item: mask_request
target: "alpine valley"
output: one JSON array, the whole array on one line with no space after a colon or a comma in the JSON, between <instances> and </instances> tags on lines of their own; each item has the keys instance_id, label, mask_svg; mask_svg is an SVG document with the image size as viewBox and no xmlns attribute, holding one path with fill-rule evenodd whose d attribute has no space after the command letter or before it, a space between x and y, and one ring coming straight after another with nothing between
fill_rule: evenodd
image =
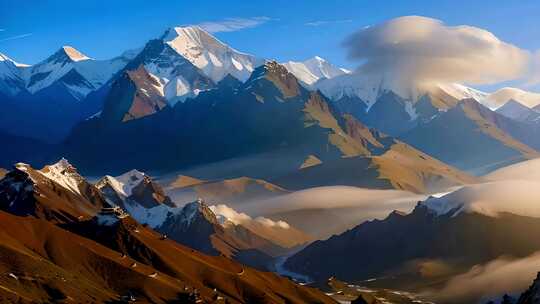
<instances>
[{"instance_id":1,"label":"alpine valley","mask_svg":"<svg viewBox=\"0 0 540 304\"><path fill-rule=\"evenodd\" d=\"M139 48L127 50L112 59L95 59L72 46L62 46L50 56L33 65L22 64L0 53L0 303L425 303L535 303L539 302L540 234L540 94L508 87L488 93L453 81L410 82L405 89L390 78L361 68L348 70L317 56L303 61L279 61L237 51L200 26L171 27Z\"/></svg>"}]
</instances>

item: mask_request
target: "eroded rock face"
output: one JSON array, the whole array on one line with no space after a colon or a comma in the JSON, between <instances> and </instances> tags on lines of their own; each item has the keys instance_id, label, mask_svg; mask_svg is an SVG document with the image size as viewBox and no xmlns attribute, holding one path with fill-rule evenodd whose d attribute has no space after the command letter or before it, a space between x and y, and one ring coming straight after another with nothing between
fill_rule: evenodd
<instances>
[{"instance_id":1,"label":"eroded rock face","mask_svg":"<svg viewBox=\"0 0 540 304\"><path fill-rule=\"evenodd\" d=\"M100 191L94 186L86 181L70 163L63 159L55 164L47 166L40 170L36 170L26 164L20 163L0 181L0 209L18 215L24 216L28 215L49 220L56 223L70 223L95 216L104 206L108 206Z\"/></svg>"},{"instance_id":2,"label":"eroded rock face","mask_svg":"<svg viewBox=\"0 0 540 304\"><path fill-rule=\"evenodd\" d=\"M300 86L297 80L285 67L281 65L276 62L269 62L264 65L265 73L265 77L275 85L281 92L284 98L291 98L300 95Z\"/></svg>"},{"instance_id":3,"label":"eroded rock face","mask_svg":"<svg viewBox=\"0 0 540 304\"><path fill-rule=\"evenodd\" d=\"M167 103L163 94L163 88L159 81L153 76L141 65L135 70L125 72L122 76L113 83L109 96L106 101L101 115L108 121L113 122L124 122L140 118L154 114L166 107Z\"/></svg>"}]
</instances>

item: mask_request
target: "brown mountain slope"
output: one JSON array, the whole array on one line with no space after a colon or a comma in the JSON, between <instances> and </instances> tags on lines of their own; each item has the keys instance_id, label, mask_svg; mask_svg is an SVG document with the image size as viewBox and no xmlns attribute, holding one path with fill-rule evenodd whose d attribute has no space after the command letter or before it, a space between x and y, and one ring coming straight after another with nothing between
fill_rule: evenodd
<instances>
[{"instance_id":1,"label":"brown mountain slope","mask_svg":"<svg viewBox=\"0 0 540 304\"><path fill-rule=\"evenodd\" d=\"M112 84L111 89L107 100L111 100L115 102L106 101L102 112L105 120L120 122L125 122L149 116L158 112L167 107L167 103L163 95L163 87L156 78L149 74L143 66L140 66L136 69L124 72Z\"/></svg>"},{"instance_id":2,"label":"brown mountain slope","mask_svg":"<svg viewBox=\"0 0 540 304\"><path fill-rule=\"evenodd\" d=\"M19 215L30 215L57 223L66 223L88 219L96 215L107 204L100 191L79 175L76 170L66 160L62 160L52 166L47 166L41 170L36 170L25 164L17 164L15 169L6 175L0 182L0 208L11 213Z\"/></svg>"},{"instance_id":3,"label":"brown mountain slope","mask_svg":"<svg viewBox=\"0 0 540 304\"><path fill-rule=\"evenodd\" d=\"M171 181L163 180L162 183L168 195L176 201L192 201L198 198L204 199L205 201L218 203L229 202L239 203L250 200L257 199L267 198L278 195L288 193L289 191L278 186L261 179L243 177L213 181L204 181L194 178L182 175Z\"/></svg>"},{"instance_id":4,"label":"brown mountain slope","mask_svg":"<svg viewBox=\"0 0 540 304\"><path fill-rule=\"evenodd\" d=\"M103 193L109 203L123 209L140 223L147 224L155 230L168 235L168 237L180 243L208 254L216 255L220 254L237 260L260 269L268 269L274 256L286 254L287 249L274 243L272 239L266 239L264 235L257 234L254 230L240 225L224 225L223 221L219 221L213 212L202 199L179 206L174 205L168 196L164 195L163 189L148 176L136 170L132 170L118 177L107 176L101 179L96 185Z\"/></svg>"},{"instance_id":5,"label":"brown mountain slope","mask_svg":"<svg viewBox=\"0 0 540 304\"><path fill-rule=\"evenodd\" d=\"M205 181L203 180L188 176L184 175L179 175L169 184L169 188L175 189L177 188L179 189L196 185L204 183Z\"/></svg>"},{"instance_id":6,"label":"brown mountain slope","mask_svg":"<svg viewBox=\"0 0 540 304\"><path fill-rule=\"evenodd\" d=\"M180 299L195 288L200 292L203 303L212 303L217 294L233 303L335 303L320 292L313 289L298 286L288 280L269 273L264 273L248 268L222 257L209 257L182 246L172 241L161 239L161 235L137 224L129 218L123 220L118 233L102 239L100 244L67 231L44 220L27 217L19 217L0 211L0 268L6 275L0 277L2 285L1 301L10 299L24 303L66 301L103 303L114 300L120 300L122 296L132 295L141 303L170 303L175 300L185 304ZM115 251L102 245L110 245Z\"/></svg>"},{"instance_id":7,"label":"brown mountain slope","mask_svg":"<svg viewBox=\"0 0 540 304\"><path fill-rule=\"evenodd\" d=\"M142 303L195 303L185 298L196 289L203 303L214 303L217 297L225 299L230 303L336 303L319 291L299 286L286 279L270 273L260 272L237 263L225 257L212 257L183 246L140 224L123 212L111 212L110 208L96 207L86 214L77 206L89 204L86 193L94 191L76 191L72 182L78 180L72 167L57 172L58 166L54 165L41 172L20 164L0 185L0 226L0 268L6 275L1 277L0 299L25 303L65 301L103 303L122 300L122 297L132 296ZM85 184L83 179L79 185Z\"/></svg>"},{"instance_id":8,"label":"brown mountain slope","mask_svg":"<svg viewBox=\"0 0 540 304\"><path fill-rule=\"evenodd\" d=\"M0 168L0 179L4 177L8 172L9 171L3 168Z\"/></svg>"},{"instance_id":9,"label":"brown mountain slope","mask_svg":"<svg viewBox=\"0 0 540 304\"><path fill-rule=\"evenodd\" d=\"M391 147L388 151L381 155L372 158L372 165L376 168L379 173L379 179L384 179L389 181L395 189L406 190L417 193L427 193L458 185L477 183L479 179L467 174L436 159L402 142L398 142Z\"/></svg>"},{"instance_id":10,"label":"brown mountain slope","mask_svg":"<svg viewBox=\"0 0 540 304\"><path fill-rule=\"evenodd\" d=\"M540 153L532 148L514 138L504 131L500 129L497 123L498 116L493 112L483 111L481 105L473 100L467 100L462 103L463 110L469 119L470 119L478 125L478 131L479 131L501 142L508 147L513 149L519 152L526 158L530 159L539 157Z\"/></svg>"},{"instance_id":11,"label":"brown mountain slope","mask_svg":"<svg viewBox=\"0 0 540 304\"><path fill-rule=\"evenodd\" d=\"M69 229L96 241L108 247L124 254L143 264L151 266L157 270L158 276L163 273L176 278L199 290L203 298L210 298L214 296L214 288L232 303L334 303L315 290L299 288L291 282L274 274L261 272L239 264L223 256L213 257L203 254L168 239L163 239L162 235L150 229L139 224L131 218L120 219L114 224L100 229L88 229L91 223L83 223L70 227Z\"/></svg>"},{"instance_id":12,"label":"brown mountain slope","mask_svg":"<svg viewBox=\"0 0 540 304\"><path fill-rule=\"evenodd\" d=\"M303 168L291 174L272 180L273 183L296 190L312 187L332 185L340 185L382 189L397 189L410 191L416 193L427 193L440 191L449 187L466 184L477 183L479 179L437 160L422 152L402 142L395 140L382 155L349 157Z\"/></svg>"},{"instance_id":13,"label":"brown mountain slope","mask_svg":"<svg viewBox=\"0 0 540 304\"><path fill-rule=\"evenodd\" d=\"M111 300L118 300L124 295L132 293L143 302L164 303L164 299L174 299L183 291L183 287L175 279L164 275L157 280L148 276L156 271L148 266L141 264L136 267L130 267L135 261L128 257L122 258L121 254L89 240L66 231L46 221L30 217L19 217L0 211L0 267L2 272L7 274L0 277L0 281L6 294L0 297L4 303L7 298L24 303L49 302L64 300L81 303L85 302L104 303Z\"/></svg>"}]
</instances>

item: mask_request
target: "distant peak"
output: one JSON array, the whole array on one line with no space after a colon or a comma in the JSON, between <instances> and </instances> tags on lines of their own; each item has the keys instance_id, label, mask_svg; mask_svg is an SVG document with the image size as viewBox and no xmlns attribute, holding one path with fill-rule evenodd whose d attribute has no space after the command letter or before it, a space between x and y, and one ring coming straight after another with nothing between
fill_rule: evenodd
<instances>
[{"instance_id":1,"label":"distant peak","mask_svg":"<svg viewBox=\"0 0 540 304\"><path fill-rule=\"evenodd\" d=\"M307 62L305 63L314 62L320 63L327 62L324 58L317 56L315 56L311 58L305 61Z\"/></svg>"},{"instance_id":2,"label":"distant peak","mask_svg":"<svg viewBox=\"0 0 540 304\"><path fill-rule=\"evenodd\" d=\"M268 71L279 71L288 72L288 70L282 65L275 60L267 60L264 64L264 69Z\"/></svg>"},{"instance_id":3,"label":"distant peak","mask_svg":"<svg viewBox=\"0 0 540 304\"><path fill-rule=\"evenodd\" d=\"M145 173L140 171L136 169L133 169L121 175L116 177L116 179L120 180L124 180L128 179L133 180L139 180L143 179L146 175Z\"/></svg>"},{"instance_id":4,"label":"distant peak","mask_svg":"<svg viewBox=\"0 0 540 304\"><path fill-rule=\"evenodd\" d=\"M76 49L70 46L62 46L59 52L65 55L69 59L75 62L86 60L90 60L91 58L85 55Z\"/></svg>"},{"instance_id":5,"label":"distant peak","mask_svg":"<svg viewBox=\"0 0 540 304\"><path fill-rule=\"evenodd\" d=\"M9 57L2 53L0 53L0 61L12 61Z\"/></svg>"},{"instance_id":6,"label":"distant peak","mask_svg":"<svg viewBox=\"0 0 540 304\"><path fill-rule=\"evenodd\" d=\"M274 60L266 60L263 65L256 68L251 76L250 80L247 81L249 82L253 81L268 75L274 75L280 78L291 77L297 79L289 72L285 66L281 64Z\"/></svg>"},{"instance_id":7,"label":"distant peak","mask_svg":"<svg viewBox=\"0 0 540 304\"><path fill-rule=\"evenodd\" d=\"M59 161L49 167L53 167L59 170L65 170L69 168L74 168L69 162L68 160L62 157Z\"/></svg>"},{"instance_id":8,"label":"distant peak","mask_svg":"<svg viewBox=\"0 0 540 304\"><path fill-rule=\"evenodd\" d=\"M190 226L199 215L203 217L207 221L214 224L220 224L216 216L212 210L208 206L203 199L199 198L195 201L187 204L182 208L182 212L186 220L186 223Z\"/></svg>"},{"instance_id":9,"label":"distant peak","mask_svg":"<svg viewBox=\"0 0 540 304\"><path fill-rule=\"evenodd\" d=\"M7 62L11 63L16 66L19 67L25 67L30 66L26 64L22 64L15 61L8 56L2 53L0 53L0 62Z\"/></svg>"},{"instance_id":10,"label":"distant peak","mask_svg":"<svg viewBox=\"0 0 540 304\"><path fill-rule=\"evenodd\" d=\"M524 108L531 109L528 106L512 98L513 99L508 100L503 106L512 106Z\"/></svg>"},{"instance_id":11,"label":"distant peak","mask_svg":"<svg viewBox=\"0 0 540 304\"><path fill-rule=\"evenodd\" d=\"M187 36L192 39L198 37L202 35L209 37L213 37L213 36L200 27L195 25L191 26L172 27L166 30L164 35L162 36L162 40L166 41L170 41L175 39L179 37L180 36Z\"/></svg>"}]
</instances>

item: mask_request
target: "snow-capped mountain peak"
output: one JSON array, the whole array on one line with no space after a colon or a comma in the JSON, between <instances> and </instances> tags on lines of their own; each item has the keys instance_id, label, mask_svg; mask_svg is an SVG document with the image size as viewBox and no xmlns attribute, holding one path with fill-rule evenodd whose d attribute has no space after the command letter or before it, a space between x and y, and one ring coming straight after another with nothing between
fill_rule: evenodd
<instances>
[{"instance_id":1,"label":"snow-capped mountain peak","mask_svg":"<svg viewBox=\"0 0 540 304\"><path fill-rule=\"evenodd\" d=\"M48 178L54 181L63 187L77 194L81 194L80 189L80 184L84 182L84 178L80 175L75 167L69 163L69 161L63 158L54 164L46 166L42 169L38 171Z\"/></svg>"},{"instance_id":2,"label":"snow-capped mountain peak","mask_svg":"<svg viewBox=\"0 0 540 304\"><path fill-rule=\"evenodd\" d=\"M2 53L0 53L0 61L12 61L10 58Z\"/></svg>"},{"instance_id":3,"label":"snow-capped mountain peak","mask_svg":"<svg viewBox=\"0 0 540 304\"><path fill-rule=\"evenodd\" d=\"M0 92L4 92L10 95L15 95L24 89L24 81L22 78L22 74L21 70L27 66L27 65L17 63L5 54L0 53Z\"/></svg>"},{"instance_id":4,"label":"snow-capped mountain peak","mask_svg":"<svg viewBox=\"0 0 540 304\"><path fill-rule=\"evenodd\" d=\"M525 91L517 88L506 87L498 90L493 93L488 95L485 100L484 104L492 109L497 108L512 100L516 101L530 108L534 107L540 104L540 94L532 92Z\"/></svg>"},{"instance_id":5,"label":"snow-capped mountain peak","mask_svg":"<svg viewBox=\"0 0 540 304\"><path fill-rule=\"evenodd\" d=\"M29 65L17 62L12 59L8 56L2 53L0 53L0 62L3 62L11 64L17 67L28 67Z\"/></svg>"},{"instance_id":6,"label":"snow-capped mountain peak","mask_svg":"<svg viewBox=\"0 0 540 304\"><path fill-rule=\"evenodd\" d=\"M112 76L127 64L128 60L132 59L127 54L108 60L95 60L87 56L81 52L70 46L63 46L51 56L37 64L20 70L21 77L24 81L24 85L27 91L34 94L54 84L58 84L64 87L75 99L79 100L83 98L92 91L97 89L107 82Z\"/></svg>"},{"instance_id":7,"label":"snow-capped mountain peak","mask_svg":"<svg viewBox=\"0 0 540 304\"><path fill-rule=\"evenodd\" d=\"M437 87L444 91L444 92L457 99L460 100L471 98L475 99L477 101L482 102L489 94L476 89L459 84L455 83L449 83L447 84L438 84Z\"/></svg>"},{"instance_id":8,"label":"snow-capped mountain peak","mask_svg":"<svg viewBox=\"0 0 540 304\"><path fill-rule=\"evenodd\" d=\"M90 60L91 58L85 55L76 49L70 46L62 46L61 50L63 51L68 58L75 62L86 60Z\"/></svg>"},{"instance_id":9,"label":"snow-capped mountain peak","mask_svg":"<svg viewBox=\"0 0 540 304\"><path fill-rule=\"evenodd\" d=\"M74 48L70 46L63 46L57 50L54 54L50 56L40 63L38 63L35 67L39 66L48 65L65 65L81 61L92 60L92 59L85 55L81 52Z\"/></svg>"},{"instance_id":10,"label":"snow-capped mountain peak","mask_svg":"<svg viewBox=\"0 0 540 304\"><path fill-rule=\"evenodd\" d=\"M132 190L143 181L146 176L146 174L135 169L134 169L114 178L115 184L118 188L117 188L120 193L128 197L132 194Z\"/></svg>"},{"instance_id":11,"label":"snow-capped mountain peak","mask_svg":"<svg viewBox=\"0 0 540 304\"><path fill-rule=\"evenodd\" d=\"M240 52L230 47L196 25L187 27L175 27L167 30L161 39L169 45L178 53L204 72L207 76L217 83L229 74L242 81L247 80L254 68L263 63L263 60L259 59L254 56Z\"/></svg>"},{"instance_id":12,"label":"snow-capped mountain peak","mask_svg":"<svg viewBox=\"0 0 540 304\"><path fill-rule=\"evenodd\" d=\"M339 68L336 67L324 59L318 56L316 56L302 62L298 62L290 61L282 64L294 75L303 82L308 85L312 85L316 82L322 79L330 79L342 75L350 73L348 70Z\"/></svg>"}]
</instances>

